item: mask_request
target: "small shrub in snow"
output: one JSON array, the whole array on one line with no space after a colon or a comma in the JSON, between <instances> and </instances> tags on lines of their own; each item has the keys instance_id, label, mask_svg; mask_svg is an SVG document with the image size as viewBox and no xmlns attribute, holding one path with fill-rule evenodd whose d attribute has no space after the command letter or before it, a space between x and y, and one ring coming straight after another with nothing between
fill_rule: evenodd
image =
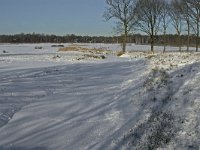
<instances>
[{"instance_id":1,"label":"small shrub in snow","mask_svg":"<svg viewBox=\"0 0 200 150\"><path fill-rule=\"evenodd\" d=\"M51 45L51 47L64 47L64 45Z\"/></svg>"},{"instance_id":2,"label":"small shrub in snow","mask_svg":"<svg viewBox=\"0 0 200 150\"><path fill-rule=\"evenodd\" d=\"M43 49L43 47L39 46L35 46L35 49Z\"/></svg>"},{"instance_id":3,"label":"small shrub in snow","mask_svg":"<svg viewBox=\"0 0 200 150\"><path fill-rule=\"evenodd\" d=\"M101 56L97 55L85 54L84 56L86 57L98 59L104 59L107 58L103 55L99 55Z\"/></svg>"},{"instance_id":4,"label":"small shrub in snow","mask_svg":"<svg viewBox=\"0 0 200 150\"><path fill-rule=\"evenodd\" d=\"M103 59L107 58L103 55L99 55L89 54L84 54L83 57L80 57L75 60L79 60L90 59Z\"/></svg>"},{"instance_id":5,"label":"small shrub in snow","mask_svg":"<svg viewBox=\"0 0 200 150\"><path fill-rule=\"evenodd\" d=\"M58 55L54 56L53 55L53 59L56 59L61 57Z\"/></svg>"},{"instance_id":6,"label":"small shrub in snow","mask_svg":"<svg viewBox=\"0 0 200 150\"><path fill-rule=\"evenodd\" d=\"M183 77L185 75L181 74L179 74L175 77Z\"/></svg>"},{"instance_id":7,"label":"small shrub in snow","mask_svg":"<svg viewBox=\"0 0 200 150\"><path fill-rule=\"evenodd\" d=\"M3 50L3 53L9 53L5 50Z\"/></svg>"},{"instance_id":8,"label":"small shrub in snow","mask_svg":"<svg viewBox=\"0 0 200 150\"><path fill-rule=\"evenodd\" d=\"M104 59L107 58L103 55L99 56L102 58L100 59Z\"/></svg>"}]
</instances>

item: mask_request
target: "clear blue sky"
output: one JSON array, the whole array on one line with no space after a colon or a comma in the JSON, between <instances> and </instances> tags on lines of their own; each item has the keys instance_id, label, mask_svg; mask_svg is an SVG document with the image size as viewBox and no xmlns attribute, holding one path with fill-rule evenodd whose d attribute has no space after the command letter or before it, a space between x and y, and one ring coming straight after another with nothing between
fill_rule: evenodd
<instances>
[{"instance_id":1,"label":"clear blue sky","mask_svg":"<svg viewBox=\"0 0 200 150\"><path fill-rule=\"evenodd\" d=\"M105 22L102 16L106 6L105 0L0 0L0 34L4 34L27 33L33 33L31 32L40 33L51 34L64 35L68 34L87 35L113 35L113 27L114 25L113 21Z\"/></svg>"}]
</instances>

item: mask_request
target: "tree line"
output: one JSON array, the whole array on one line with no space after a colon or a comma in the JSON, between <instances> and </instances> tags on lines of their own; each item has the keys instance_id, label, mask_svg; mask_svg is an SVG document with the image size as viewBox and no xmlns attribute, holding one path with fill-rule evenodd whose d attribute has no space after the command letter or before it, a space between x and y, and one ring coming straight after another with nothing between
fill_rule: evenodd
<instances>
[{"instance_id":1,"label":"tree line","mask_svg":"<svg viewBox=\"0 0 200 150\"><path fill-rule=\"evenodd\" d=\"M36 33L28 34L20 33L22 34L6 35L0 35L0 43L123 43L124 38L123 37L123 36L85 36L74 35L74 34L62 36L55 35L37 34ZM177 40L178 35L176 34L165 34L165 36L161 35L157 35L153 38L155 38L155 45L162 45L179 46ZM148 35L134 34L128 34L126 38L126 43L146 44L148 44L151 42L149 37ZM188 36L186 35L181 35L181 46L186 46L186 44L188 40ZM196 42L196 38L195 34L191 35L190 36L190 46L195 46Z\"/></svg>"},{"instance_id":2,"label":"tree line","mask_svg":"<svg viewBox=\"0 0 200 150\"><path fill-rule=\"evenodd\" d=\"M41 34L33 33L29 34L19 33L21 34L7 35L0 35L0 43L78 43L76 42L83 43L112 43L113 37L97 36L80 36L72 34L63 36L55 35Z\"/></svg>"},{"instance_id":3,"label":"tree line","mask_svg":"<svg viewBox=\"0 0 200 150\"><path fill-rule=\"evenodd\" d=\"M166 48L167 42L167 30L169 28L175 32L177 40L177 44L179 47L179 51L182 51L181 46L182 48L182 38L186 31L187 39L187 52L191 44L191 38L192 42L195 37L195 43L196 51L198 51L199 44L200 16L200 0L106 0L107 7L105 12L104 17L107 21L114 17L117 21L116 26L116 31L123 35L123 50L125 53L126 49L127 38L130 32L140 31L148 35L151 46L151 50L153 53L155 43L157 43L157 35L162 35L163 43L164 47L163 51L164 53Z\"/></svg>"}]
</instances>

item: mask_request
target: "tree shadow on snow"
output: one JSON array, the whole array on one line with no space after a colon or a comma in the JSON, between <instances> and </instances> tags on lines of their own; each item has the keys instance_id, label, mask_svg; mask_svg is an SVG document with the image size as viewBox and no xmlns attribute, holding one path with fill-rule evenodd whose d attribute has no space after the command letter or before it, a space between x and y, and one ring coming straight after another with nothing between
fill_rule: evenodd
<instances>
[{"instance_id":1,"label":"tree shadow on snow","mask_svg":"<svg viewBox=\"0 0 200 150\"><path fill-rule=\"evenodd\" d=\"M184 66L184 67L173 72L169 74L161 70L153 71L151 79L154 80L157 76L161 76L162 80L156 84L152 81L148 81L153 83L148 90L147 99L144 99L142 105L142 109L150 107L151 113L148 120L139 125L135 128L131 129L129 134L125 135L123 140L121 142L122 145L126 143L128 145L127 148L142 149L146 149L153 150L159 148L164 148L169 142L173 140L177 133L180 129L183 118L177 118L176 112L171 112L168 107L172 101L176 101L177 98L174 97L175 94L179 92L180 88L184 86L185 82L188 80L193 79L198 72L194 69L196 66L200 66L200 63L195 63L193 64ZM180 109L185 108L186 104L191 101L186 97L178 97L182 101ZM187 148L198 149L198 145L193 144L192 147L190 143L190 145L186 145ZM171 78L176 78L172 82ZM148 103L154 104L149 106ZM162 94L162 98L158 96ZM171 105L175 105L172 102Z\"/></svg>"},{"instance_id":2,"label":"tree shadow on snow","mask_svg":"<svg viewBox=\"0 0 200 150\"><path fill-rule=\"evenodd\" d=\"M174 139L181 127L182 118L177 118L176 113L171 111L168 107L172 101L176 101L175 94L179 92L180 88L184 86L185 82L189 80L194 78L200 71L194 69L197 65L200 69L200 63L196 63L187 65L182 68L180 68L169 74L163 70L154 70L148 75L146 80L144 81L144 85L147 90L147 92L142 96L139 99L141 105L140 109L136 115L130 118L140 121L138 118L142 117L144 110L149 110L151 113L147 120L144 121L135 127L130 129L128 133L124 134L121 138L117 137L118 141L113 142L113 138L105 142L100 148L104 149L111 146L114 150L126 149L147 150L145 149L153 150L159 148L163 148L170 142ZM178 109L184 109L185 104L191 102L185 97L178 97L182 101L181 105ZM185 145L188 149L199 150L199 146L195 144ZM161 77L161 81L160 79L159 82L153 80L157 77ZM120 135L115 133L109 137L119 136ZM92 149L98 144L91 146ZM130 122L126 123L129 124Z\"/></svg>"}]
</instances>

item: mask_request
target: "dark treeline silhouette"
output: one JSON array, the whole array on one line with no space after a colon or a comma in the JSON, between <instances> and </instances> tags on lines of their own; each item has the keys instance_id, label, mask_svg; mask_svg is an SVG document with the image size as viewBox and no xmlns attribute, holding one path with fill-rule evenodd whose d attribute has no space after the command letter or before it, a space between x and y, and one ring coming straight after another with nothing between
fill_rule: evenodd
<instances>
[{"instance_id":1,"label":"dark treeline silhouette","mask_svg":"<svg viewBox=\"0 0 200 150\"><path fill-rule=\"evenodd\" d=\"M123 37L121 36L109 36L111 37L105 36L80 36L72 34L70 35L61 36L44 34L36 34L34 33L30 34L26 34L22 33L21 34L9 35L0 35L0 43L123 43ZM179 46L178 45L177 39L178 35L168 34L164 36L162 35L158 35L154 38L156 38L155 43L157 45L162 45L166 42L163 41L166 41L167 45L175 46ZM127 35L127 43L146 44L150 44L151 41L149 37L150 36L138 34L133 34L135 35ZM182 35L181 38L181 42L182 46L185 46L185 42L186 44L188 39L187 35ZM190 46L195 46L196 38L195 34L194 35L190 37Z\"/></svg>"},{"instance_id":2,"label":"dark treeline silhouette","mask_svg":"<svg viewBox=\"0 0 200 150\"><path fill-rule=\"evenodd\" d=\"M63 36L54 35L42 34L35 34L37 33L28 34L20 33L22 34L6 35L0 35L0 43L122 43L123 41L123 40L122 36L84 36L76 35L72 34ZM138 35L128 35L127 40L128 43L134 43L143 44L147 44L148 42L148 37L144 35L136 34Z\"/></svg>"},{"instance_id":3,"label":"dark treeline silhouette","mask_svg":"<svg viewBox=\"0 0 200 150\"><path fill-rule=\"evenodd\" d=\"M61 36L55 35L41 34L31 33L33 34L28 34L20 33L22 34L8 35L0 35L0 43L73 43L77 42L84 43L112 43L114 39L112 38L114 37L110 37L98 36L100 37L94 36L78 36L73 34L69 35Z\"/></svg>"}]
</instances>

